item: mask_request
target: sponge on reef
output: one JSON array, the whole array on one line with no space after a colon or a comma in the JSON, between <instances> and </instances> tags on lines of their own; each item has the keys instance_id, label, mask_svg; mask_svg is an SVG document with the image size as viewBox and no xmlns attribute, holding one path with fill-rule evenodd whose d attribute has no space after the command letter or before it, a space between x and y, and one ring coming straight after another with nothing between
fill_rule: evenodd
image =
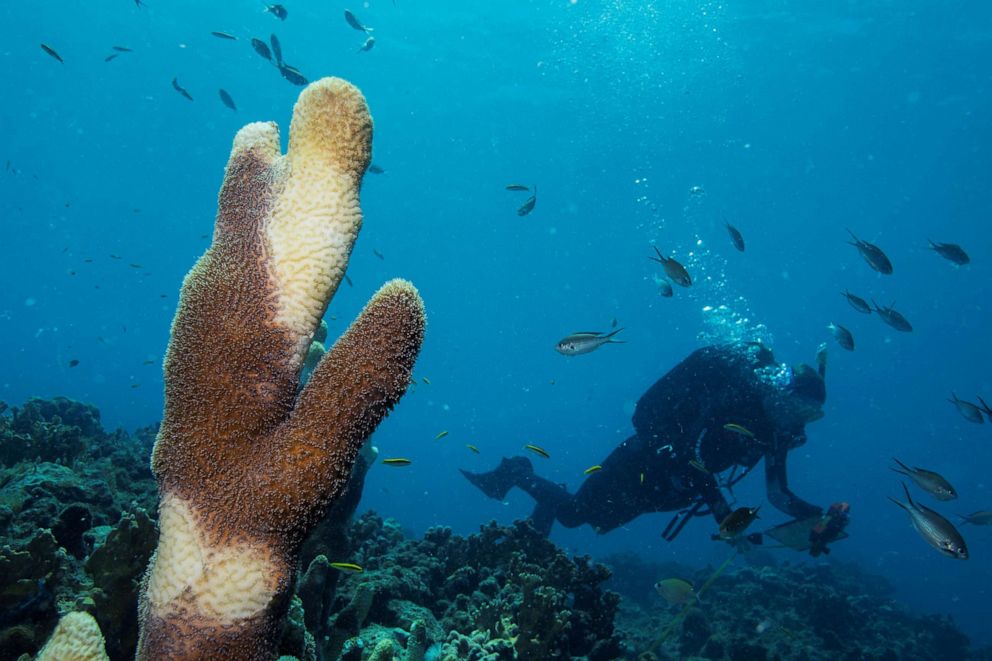
<instances>
[{"instance_id":1,"label":"sponge on reef","mask_svg":"<svg viewBox=\"0 0 992 661\"><path fill-rule=\"evenodd\" d=\"M371 154L372 121L360 90L340 79L326 78L304 89L294 109L287 155L280 155L278 129L271 123L249 124L236 135L221 190L212 244L184 280L165 363L165 411L151 462L161 493L159 545L143 584L138 659L272 659L289 602L302 540L345 487L358 450L406 390L423 338L426 317L420 295L410 283L398 279L385 284L318 364L305 388L297 395L300 371L321 317L341 281L362 220L358 191Z\"/></svg>"}]
</instances>

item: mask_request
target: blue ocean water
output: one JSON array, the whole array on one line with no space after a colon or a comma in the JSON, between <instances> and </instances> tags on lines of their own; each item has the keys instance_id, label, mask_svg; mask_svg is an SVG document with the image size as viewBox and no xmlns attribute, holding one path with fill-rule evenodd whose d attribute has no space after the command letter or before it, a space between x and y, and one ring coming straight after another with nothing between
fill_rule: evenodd
<instances>
[{"instance_id":1,"label":"blue ocean water","mask_svg":"<svg viewBox=\"0 0 992 661\"><path fill-rule=\"evenodd\" d=\"M374 467L362 504L416 531L442 524L464 533L493 518L506 522L529 514L532 501L515 491L504 504L483 498L455 469L485 470L532 442L549 450L550 460L535 459L540 474L577 488L583 473L630 434L633 404L648 386L698 346L737 339L763 339L783 362L810 361L819 342L831 341L826 417L808 427L809 443L790 456L790 486L818 505L846 499L852 506L851 538L837 545L833 557L857 562L894 580L901 600L924 612L951 613L976 642L992 642L985 623L991 582L992 531L965 527L971 560L952 562L925 545L886 497L902 494L889 457L937 470L956 485L961 499L939 508L948 515L992 508L992 428L967 423L945 400L950 395L992 397L988 357L991 237L989 225L992 5L980 2L630 2L422 3L379 0L349 7L375 30L375 48L358 53L365 36L344 23L342 2L290 2L285 22L263 12L259 2L101 1L82 3L45 1L1 4L0 205L4 259L0 261L0 399L16 404L31 396L64 395L99 405L106 425L131 428L158 421L162 407L161 363L182 277L208 243L223 168L235 130L249 121L276 120L285 136L296 89L251 49L247 38L278 34L286 59L310 77L341 75L363 89L375 118L374 160L386 173L366 176L362 197L366 220L343 285L328 309L331 336L341 332L383 281L399 275L414 280L428 305L429 331L415 374L422 379L373 438L383 453L411 457L410 468ZM621 549L696 564L723 560L727 548L709 540L713 524L700 518L670 545L659 538L669 515L655 513L604 536L556 527L552 538L567 548L599 556ZM607 330L615 318L627 343L570 359L555 353L552 345L571 330ZM904 311L916 330L904 335L851 309L838 293L846 288ZM652 245L684 259L696 282L670 299L659 297ZM848 227L890 254L895 274L878 276L846 242ZM963 244L974 262L958 269L927 248L927 238ZM538 185L538 204L529 216L515 214L527 195L503 190L511 182ZM858 350L847 354L829 339L830 321L852 329ZM755 474L737 490L740 502L762 502L763 480ZM749 247L736 253L724 230L725 219L741 229ZM219 88L232 94L237 112L220 103ZM173 77L191 93L192 103L171 89ZM236 34L238 42L210 36L215 29ZM55 48L64 64L39 49L40 42ZM105 63L115 45L132 49ZM782 521L767 507L766 525Z\"/></svg>"}]
</instances>

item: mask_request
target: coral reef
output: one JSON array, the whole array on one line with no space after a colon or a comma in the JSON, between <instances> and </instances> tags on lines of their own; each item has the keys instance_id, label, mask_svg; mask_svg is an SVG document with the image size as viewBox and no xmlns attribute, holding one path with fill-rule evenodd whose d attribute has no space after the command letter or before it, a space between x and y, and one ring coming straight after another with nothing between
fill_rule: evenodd
<instances>
[{"instance_id":1,"label":"coral reef","mask_svg":"<svg viewBox=\"0 0 992 661\"><path fill-rule=\"evenodd\" d=\"M724 572L714 581L698 604L690 604L670 635L657 647L662 632L681 614L678 609L667 608L658 596L653 606L643 606L643 601L626 600L617 622L631 651L653 651L641 658L695 658L732 661L769 659L815 661L850 659L886 661L900 659L954 659L989 658L989 651L972 651L968 639L945 617L911 615L890 598L893 588L882 578L865 573L854 564L753 564ZM713 572L713 568L695 571L682 566L671 573L672 567L640 563L636 568L647 576L645 587L654 584L652 578L676 575L692 578L700 585Z\"/></svg>"},{"instance_id":2,"label":"coral reef","mask_svg":"<svg viewBox=\"0 0 992 661\"><path fill-rule=\"evenodd\" d=\"M159 540L141 592L137 659L233 658L268 659L275 655L284 627L304 539L346 488L358 450L407 389L424 334L424 306L412 284L397 279L384 285L316 367L301 393L298 388L305 356L327 306L342 279L362 221L358 192L371 155L372 121L361 91L341 79L325 78L304 88L293 111L287 155L281 156L278 129L271 122L246 125L236 135L220 193L213 242L184 280L165 360L165 408L151 463L159 486Z\"/></svg>"},{"instance_id":3,"label":"coral reef","mask_svg":"<svg viewBox=\"0 0 992 661\"><path fill-rule=\"evenodd\" d=\"M393 659L397 661L540 659L764 659L815 661L830 659L987 659L992 653L971 649L965 636L945 617L912 615L891 599L892 587L883 579L842 563L781 565L768 552L755 551L739 557L683 615L677 607L667 607L651 587L659 579L678 575L702 585L715 568L695 569L672 563L650 563L631 553L605 558L603 565L566 554L523 521L510 526L484 525L477 533L462 537L445 528L431 528L420 540L406 536L398 523L368 512L349 522L351 509L331 508L304 546L304 569L288 599L286 623L270 658L306 661ZM148 471L148 429L134 436L96 428L80 435L84 446L70 467L54 462L24 462L0 469L0 502L23 502L0 526L0 659L28 659L40 650L65 615L85 611L95 618L106 640L106 655L115 661L134 658L138 635L137 607L139 583L156 541L155 486ZM39 417L27 433L32 444L44 444L62 408L83 410L82 404L35 402ZM113 470L145 476L128 484L124 479L108 494L92 487L95 474ZM362 481L372 447L352 475L348 489ZM363 572L341 572L329 564L340 560L361 564ZM13 409L0 416L0 430L9 430ZM661 634L674 622L670 635L658 646Z\"/></svg>"}]
</instances>

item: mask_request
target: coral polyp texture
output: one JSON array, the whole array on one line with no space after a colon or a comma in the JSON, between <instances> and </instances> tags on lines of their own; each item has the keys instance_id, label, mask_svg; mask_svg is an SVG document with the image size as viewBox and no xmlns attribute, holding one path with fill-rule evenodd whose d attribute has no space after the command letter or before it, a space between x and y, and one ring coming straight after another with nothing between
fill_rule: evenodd
<instances>
[{"instance_id":1,"label":"coral polyp texture","mask_svg":"<svg viewBox=\"0 0 992 661\"><path fill-rule=\"evenodd\" d=\"M423 338L425 319L422 301L411 284L397 279L384 285L318 365L305 388L297 395L301 366L318 324L341 280L362 221L358 190L371 156L372 121L361 91L343 80L328 78L311 84L301 94L293 113L288 153L280 156L278 128L272 123L252 123L237 133L222 185L212 244L184 280L165 364L165 408L151 463L160 491L158 546L145 578L140 605L138 659L274 659L292 590L300 545L326 508L343 490L359 448L404 393Z\"/></svg>"},{"instance_id":2,"label":"coral polyp texture","mask_svg":"<svg viewBox=\"0 0 992 661\"><path fill-rule=\"evenodd\" d=\"M97 621L87 612L71 612L61 618L50 639L39 653L35 661L110 661L105 649L105 642Z\"/></svg>"}]
</instances>

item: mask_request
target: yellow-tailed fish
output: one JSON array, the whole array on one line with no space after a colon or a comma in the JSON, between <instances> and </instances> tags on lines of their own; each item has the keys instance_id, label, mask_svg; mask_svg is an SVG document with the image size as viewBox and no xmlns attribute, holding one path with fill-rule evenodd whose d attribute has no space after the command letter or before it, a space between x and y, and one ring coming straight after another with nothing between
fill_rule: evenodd
<instances>
[{"instance_id":1,"label":"yellow-tailed fish","mask_svg":"<svg viewBox=\"0 0 992 661\"><path fill-rule=\"evenodd\" d=\"M446 430L444 430L440 432L435 436L434 440L438 440L442 439L448 435L450 433Z\"/></svg>"},{"instance_id":2,"label":"yellow-tailed fish","mask_svg":"<svg viewBox=\"0 0 992 661\"><path fill-rule=\"evenodd\" d=\"M466 447L474 453L478 454L481 452L480 451L475 445L471 444L466 444Z\"/></svg>"},{"instance_id":3,"label":"yellow-tailed fish","mask_svg":"<svg viewBox=\"0 0 992 661\"><path fill-rule=\"evenodd\" d=\"M602 470L602 465L593 465L583 471L583 475L588 475Z\"/></svg>"},{"instance_id":4,"label":"yellow-tailed fish","mask_svg":"<svg viewBox=\"0 0 992 661\"><path fill-rule=\"evenodd\" d=\"M413 462L407 458L385 458L382 463L393 466L408 466Z\"/></svg>"},{"instance_id":5,"label":"yellow-tailed fish","mask_svg":"<svg viewBox=\"0 0 992 661\"><path fill-rule=\"evenodd\" d=\"M359 573L364 571L360 565L354 563L344 562L331 562L330 566L336 569L347 571L357 572Z\"/></svg>"},{"instance_id":6,"label":"yellow-tailed fish","mask_svg":"<svg viewBox=\"0 0 992 661\"><path fill-rule=\"evenodd\" d=\"M669 605L684 605L690 602L698 599L697 594L692 583L678 578L672 578L659 581L655 584L655 589Z\"/></svg>"},{"instance_id":7,"label":"yellow-tailed fish","mask_svg":"<svg viewBox=\"0 0 992 661\"><path fill-rule=\"evenodd\" d=\"M530 444L525 444L524 448L533 452L536 454L545 458L550 458L550 454L542 448L536 445Z\"/></svg>"},{"instance_id":8,"label":"yellow-tailed fish","mask_svg":"<svg viewBox=\"0 0 992 661\"><path fill-rule=\"evenodd\" d=\"M755 434L745 427L741 425L734 423L728 423L723 425L723 429L745 436L752 438L754 438Z\"/></svg>"}]
</instances>

